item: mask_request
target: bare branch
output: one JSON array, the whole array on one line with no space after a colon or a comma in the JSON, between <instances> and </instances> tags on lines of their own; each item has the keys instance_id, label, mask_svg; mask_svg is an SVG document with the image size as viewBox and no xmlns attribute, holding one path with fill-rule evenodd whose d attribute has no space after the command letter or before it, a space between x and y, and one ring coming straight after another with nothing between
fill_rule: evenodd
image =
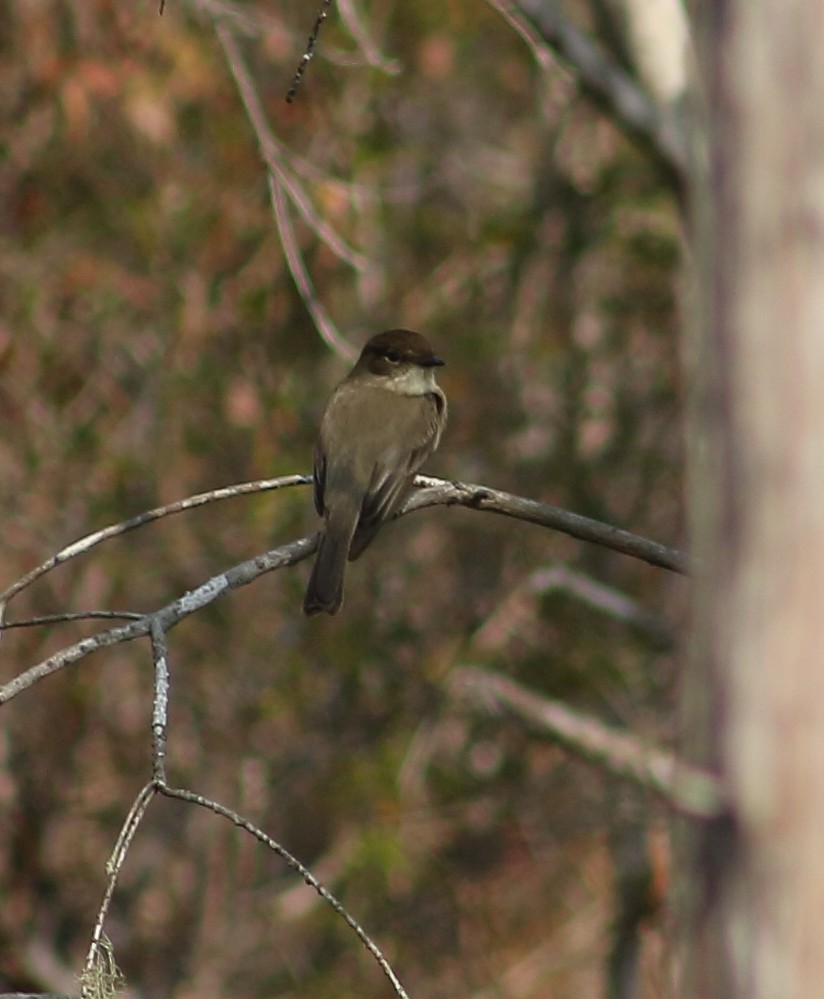
<instances>
[{"instance_id":1,"label":"bare branch","mask_svg":"<svg viewBox=\"0 0 824 999\"><path fill-rule=\"evenodd\" d=\"M152 651L155 670L152 722L153 756L153 779L157 782L166 782L166 749L168 725L169 683L168 651L165 633L158 620L152 620L151 631Z\"/></svg>"},{"instance_id":2,"label":"bare branch","mask_svg":"<svg viewBox=\"0 0 824 999\"><path fill-rule=\"evenodd\" d=\"M0 631L40 626L48 624L56 624L87 620L140 620L145 614L138 612L115 611L109 610L89 610L85 611L67 612L56 614L44 615L14 621L0 622Z\"/></svg>"},{"instance_id":3,"label":"bare branch","mask_svg":"<svg viewBox=\"0 0 824 999\"><path fill-rule=\"evenodd\" d=\"M461 505L471 509L497 513L550 528L680 573L687 573L689 563L683 553L623 530L544 503L475 484L455 482L424 476L416 476L417 488L397 516L435 505ZM148 635L156 624L166 633L184 618L207 605L229 590L247 585L264 573L295 564L314 552L317 546L317 534L284 545L243 562L219 574L159 610L126 624L84 639L55 653L26 670L0 688L0 706L41 679L101 649ZM309 484L312 477L292 476L260 483L249 483L199 496L148 512L120 525L100 531L62 551L78 554L91 548L90 539L98 540L157 519L158 511L176 512L208 500L202 498L220 499L284 485ZM56 557L43 565L48 569L58 562ZM31 581L31 574L23 579Z\"/></svg>"},{"instance_id":4,"label":"bare branch","mask_svg":"<svg viewBox=\"0 0 824 999\"><path fill-rule=\"evenodd\" d=\"M112 986L122 981L122 976L115 963L111 945L103 930L104 924L120 872L132 840L156 791L154 784L150 783L144 786L135 799L121 828L113 853L106 866L108 881L93 929L92 939L81 979L83 995L89 995L113 994L113 990L102 990L95 987L104 979Z\"/></svg>"},{"instance_id":5,"label":"bare branch","mask_svg":"<svg viewBox=\"0 0 824 999\"><path fill-rule=\"evenodd\" d=\"M110 991L94 991L99 982L109 988L123 980L115 962L112 947L104 932L105 921L121 870L135 835L154 797L159 794L203 807L224 818L251 835L281 858L341 916L376 961L400 999L409 999L397 976L379 948L358 922L335 896L288 850L239 813L215 801L190 790L170 787L165 774L169 674L165 633L159 614L152 616L150 626L155 673L155 683L152 726L153 736L153 779L139 791L123 823L111 857L106 866L108 881L94 927L90 947L81 980L84 996L88 986L90 994L114 994Z\"/></svg>"},{"instance_id":6,"label":"bare branch","mask_svg":"<svg viewBox=\"0 0 824 999\"><path fill-rule=\"evenodd\" d=\"M340 901L317 879L313 873L282 845L237 812L215 801L190 790L170 787L163 777L157 776L150 783L143 787L137 796L124 822L107 869L109 880L94 928L93 938L82 979L91 978L101 960L101 953L110 954L110 947L103 931L104 922L120 871L134 836L153 798L158 794L202 807L229 821L252 836L286 862L348 925L375 960L391 984L399 999L410 999L382 951ZM154 769L157 773L157 758Z\"/></svg>"},{"instance_id":7,"label":"bare branch","mask_svg":"<svg viewBox=\"0 0 824 999\"><path fill-rule=\"evenodd\" d=\"M84 554L97 544L163 518L207 504L246 495L295 486L312 484L312 476L292 475L270 479L258 480L212 490L145 511L125 521L109 526L85 536L65 547L45 562L0 592L0 607L4 611L9 600L41 576L78 555Z\"/></svg>"},{"instance_id":8,"label":"bare branch","mask_svg":"<svg viewBox=\"0 0 824 999\"><path fill-rule=\"evenodd\" d=\"M247 584L263 574L300 561L316 550L318 537L314 535L285 545L266 553L245 561L214 577L162 608L130 624L108 630L82 640L57 652L26 670L0 688L0 706L40 680L101 649L145 636L150 633L155 621L166 633L186 617L209 604L227 591Z\"/></svg>"},{"instance_id":9,"label":"bare branch","mask_svg":"<svg viewBox=\"0 0 824 999\"><path fill-rule=\"evenodd\" d=\"M456 695L490 711L507 711L530 723L572 752L617 776L629 780L661 797L674 810L696 820L714 818L725 812L726 796L722 783L713 775L684 762L668 751L648 745L629 733L612 729L593 718L576 712L559 702L532 692L503 675L484 669L466 667L453 673L453 690Z\"/></svg>"},{"instance_id":10,"label":"bare branch","mask_svg":"<svg viewBox=\"0 0 824 999\"><path fill-rule=\"evenodd\" d=\"M574 70L583 90L609 112L615 123L653 155L676 193L683 196L688 168L688 159L685 137L675 118L661 109L645 90L617 64L610 60L606 53L569 19L552 0L515 0L517 8L534 24L540 35Z\"/></svg>"},{"instance_id":11,"label":"bare branch","mask_svg":"<svg viewBox=\"0 0 824 999\"><path fill-rule=\"evenodd\" d=\"M391 984L397 996L401 999L409 999L408 995L384 955L362 927L335 896L292 854L258 827L234 811L210 799L189 790L173 788L159 782L156 786L158 792L166 796L201 806L226 819L250 834L275 853L282 859L340 915L376 961Z\"/></svg>"},{"instance_id":12,"label":"bare branch","mask_svg":"<svg viewBox=\"0 0 824 999\"><path fill-rule=\"evenodd\" d=\"M460 505L504 514L545 526L584 540L594 542L662 567L681 573L688 573L688 560L683 553L622 530L538 501L529 500L481 485L451 481L425 476L417 476L415 483L420 489L411 495L399 515L432 505ZM141 513L125 521L105 527L70 544L0 593L0 605L4 608L12 598L44 574L71 559L85 553L102 542L169 516L204 505L238 497L312 483L312 476L296 474L238 484L194 495ZM55 620L71 620L86 617L117 617L143 619L143 615L127 612L92 611L53 616ZM31 623L51 623L52 615L41 619L32 619ZM30 622L12 622L4 627L22 627Z\"/></svg>"},{"instance_id":13,"label":"bare branch","mask_svg":"<svg viewBox=\"0 0 824 999\"><path fill-rule=\"evenodd\" d=\"M621 529L539 501L524 498L477 484L454 482L426 476L416 476L415 482L420 488L409 497L400 515L425 507L436 505L460 505L471 509L498 513L553 529L582 540L588 541L639 559L661 568L685 574L689 571L688 558L679 551Z\"/></svg>"}]
</instances>

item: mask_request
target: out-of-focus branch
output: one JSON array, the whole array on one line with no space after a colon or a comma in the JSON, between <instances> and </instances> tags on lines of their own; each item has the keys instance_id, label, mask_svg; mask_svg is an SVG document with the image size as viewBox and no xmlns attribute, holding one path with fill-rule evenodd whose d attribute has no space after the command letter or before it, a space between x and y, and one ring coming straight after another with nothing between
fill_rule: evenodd
<instances>
[{"instance_id":1,"label":"out-of-focus branch","mask_svg":"<svg viewBox=\"0 0 824 999\"><path fill-rule=\"evenodd\" d=\"M549 51L549 47L534 26L510 0L488 0L489 4L503 17L514 31L522 38L529 48L539 66L545 71L558 62L555 55Z\"/></svg>"},{"instance_id":2,"label":"out-of-focus branch","mask_svg":"<svg viewBox=\"0 0 824 999\"><path fill-rule=\"evenodd\" d=\"M273 133L251 73L243 57L233 31L224 23L218 20L214 23L214 28L258 144L259 151L266 166L281 182L308 225L333 253L356 270L365 270L368 266L367 259L347 244L334 229L319 216L299 183L284 164L282 156L282 146Z\"/></svg>"},{"instance_id":3,"label":"out-of-focus branch","mask_svg":"<svg viewBox=\"0 0 824 999\"><path fill-rule=\"evenodd\" d=\"M324 341L333 351L346 360L353 361L357 354L356 349L342 337L330 315L318 297L303 261L294 233L280 182L276 175L270 171L268 178L268 185L273 212L287 263L296 286L306 307L312 318L316 328Z\"/></svg>"},{"instance_id":4,"label":"out-of-focus branch","mask_svg":"<svg viewBox=\"0 0 824 999\"><path fill-rule=\"evenodd\" d=\"M591 607L638 630L649 637L659 648L666 649L673 647L674 637L667 623L637 602L615 588L602 583L563 563L559 562L533 571L509 593L498 607L473 635L472 648L484 653L498 652L505 647L510 638L519 634L525 623L535 618L537 600L543 595L558 591L565 592Z\"/></svg>"},{"instance_id":5,"label":"out-of-focus branch","mask_svg":"<svg viewBox=\"0 0 824 999\"><path fill-rule=\"evenodd\" d=\"M401 70L399 61L384 55L370 35L364 23L362 13L355 4L355 0L337 0L337 6L342 22L361 50L368 65L382 71L388 75L398 75Z\"/></svg>"},{"instance_id":6,"label":"out-of-focus branch","mask_svg":"<svg viewBox=\"0 0 824 999\"><path fill-rule=\"evenodd\" d=\"M287 192L307 223L321 240L342 260L357 270L366 270L370 264L365 257L346 243L315 211L297 179L286 168L279 153L279 145L274 136L251 74L243 58L232 29L221 20L214 20L214 28L256 138L261 156L269 171L269 190L276 221L290 272L321 336L331 349L346 359L352 360L357 352L341 335L331 318L317 298L303 263L286 208L283 190Z\"/></svg>"},{"instance_id":7,"label":"out-of-focus branch","mask_svg":"<svg viewBox=\"0 0 824 999\"><path fill-rule=\"evenodd\" d=\"M685 137L675 118L662 110L649 94L563 13L553 0L515 0L515 5L535 27L542 38L574 71L583 90L608 112L618 126L647 149L662 169L668 181L680 198L685 193L688 161Z\"/></svg>"},{"instance_id":8,"label":"out-of-focus branch","mask_svg":"<svg viewBox=\"0 0 824 999\"><path fill-rule=\"evenodd\" d=\"M629 780L661 797L671 808L691 818L706 819L717 817L725 811L726 795L722 784L714 775L682 761L668 751L648 745L629 733L612 729L593 718L574 711L557 701L538 695L504 676L489 670L465 667L453 673L453 690L455 695L489 711L506 711L529 723L572 752L617 776Z\"/></svg>"}]
</instances>

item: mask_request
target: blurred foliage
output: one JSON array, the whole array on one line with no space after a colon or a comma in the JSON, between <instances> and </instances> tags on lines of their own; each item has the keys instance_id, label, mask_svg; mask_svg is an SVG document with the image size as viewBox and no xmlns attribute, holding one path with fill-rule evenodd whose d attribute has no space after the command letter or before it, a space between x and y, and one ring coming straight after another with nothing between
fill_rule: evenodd
<instances>
[{"instance_id":1,"label":"blurred foliage","mask_svg":"<svg viewBox=\"0 0 824 999\"><path fill-rule=\"evenodd\" d=\"M422 329L443 355L452 422L428 471L540 498L674 545L681 533L681 430L676 297L680 234L677 210L653 166L578 94L571 73L555 63L545 72L493 7L463 2L374 0L362 15L369 34L400 69L395 76L368 65L333 9L294 105L283 99L316 13L314 0L223 5L170 0L161 19L154 2L113 4L107 0L7 0L0 10L0 493L4 586L75 538L159 503L236 481L307 470L322 406L346 367L321 341L290 278L269 205L264 167L208 13L221 8L237 34L285 159L320 215L369 258L360 274L336 257L293 212L303 255L321 299L354 345L388 324ZM441 508L393 524L349 574L346 604L339 618L304 620L299 610L306 566L267 577L189 619L170 635L172 682L170 778L240 809L314 869L378 940L413 996L602 997L622 871L615 840L640 843L641 864L661 892L667 836L660 812L641 797L513 724L458 713L444 692L451 667L489 664L548 694L664 742L671 738L675 659L656 642L560 591L531 597L524 587L533 570L561 561L623 591L676 630L683 613L683 587L658 569L503 518ZM110 650L52 677L6 706L0 736L0 988L71 988L62 973L79 971L105 883L104 866L132 797L150 775L151 658L144 642ZM135 838L106 928L131 988L141 996L385 996L390 987L341 921L250 839L201 810L158 800ZM11 619L76 609L152 610L241 559L316 529L308 489L205 507L113 541L47 575L11 605ZM3 680L96 627L68 625L7 632L2 641ZM663 995L667 911L657 909L644 924L640 996ZM596 31L599 21L582 1L565 9Z\"/></svg>"}]
</instances>

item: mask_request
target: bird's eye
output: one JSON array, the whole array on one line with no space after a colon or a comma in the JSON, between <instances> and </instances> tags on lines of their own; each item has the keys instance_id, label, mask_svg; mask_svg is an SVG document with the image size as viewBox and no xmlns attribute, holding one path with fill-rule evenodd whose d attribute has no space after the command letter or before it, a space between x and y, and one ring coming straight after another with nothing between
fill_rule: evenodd
<instances>
[{"instance_id":1,"label":"bird's eye","mask_svg":"<svg viewBox=\"0 0 824 999\"><path fill-rule=\"evenodd\" d=\"M387 360L391 363L395 364L399 362L401 358L399 352L393 349L385 351L385 356Z\"/></svg>"}]
</instances>

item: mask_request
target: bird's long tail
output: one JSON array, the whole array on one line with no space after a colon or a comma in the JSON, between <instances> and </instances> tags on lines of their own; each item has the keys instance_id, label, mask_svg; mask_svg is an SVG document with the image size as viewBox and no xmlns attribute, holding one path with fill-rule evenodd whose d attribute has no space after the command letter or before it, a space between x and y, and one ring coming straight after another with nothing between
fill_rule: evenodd
<instances>
[{"instance_id":1,"label":"bird's long tail","mask_svg":"<svg viewBox=\"0 0 824 999\"><path fill-rule=\"evenodd\" d=\"M336 614L342 606L345 568L350 547L358 518L349 517L330 519L321 537L317 554L304 597L303 608L305 614L312 615L323 611L330 614Z\"/></svg>"}]
</instances>

